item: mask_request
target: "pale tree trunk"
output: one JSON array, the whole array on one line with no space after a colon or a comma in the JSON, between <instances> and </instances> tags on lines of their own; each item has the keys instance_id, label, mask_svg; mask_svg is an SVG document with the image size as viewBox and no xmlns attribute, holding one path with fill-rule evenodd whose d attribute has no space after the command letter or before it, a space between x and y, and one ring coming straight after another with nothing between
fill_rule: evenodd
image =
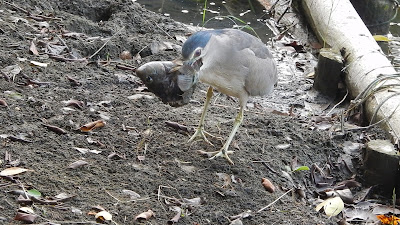
<instances>
[{"instance_id":1,"label":"pale tree trunk","mask_svg":"<svg viewBox=\"0 0 400 225\"><path fill-rule=\"evenodd\" d=\"M386 57L353 7L349 0L302 0L303 7L310 23L317 35L325 44L337 50L344 50L345 66L347 73L346 82L352 96L357 96L361 93L382 74L384 75L397 74L389 61ZM400 81L397 76L389 79L385 79L378 85L390 85L390 87L373 92L374 94L366 101L365 106L366 112L369 119L375 118L374 122L382 120L381 126L390 134L394 143L398 144L400 135L400 107L398 107L400 100ZM379 107L376 116L373 115Z\"/></svg>"}]
</instances>

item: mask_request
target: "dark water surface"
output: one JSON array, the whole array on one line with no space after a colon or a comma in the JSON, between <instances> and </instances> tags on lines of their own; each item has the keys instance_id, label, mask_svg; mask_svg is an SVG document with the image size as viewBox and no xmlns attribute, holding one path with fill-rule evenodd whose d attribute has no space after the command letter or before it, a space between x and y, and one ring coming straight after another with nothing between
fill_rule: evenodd
<instances>
[{"instance_id":1,"label":"dark water surface","mask_svg":"<svg viewBox=\"0 0 400 225\"><path fill-rule=\"evenodd\" d=\"M264 8L257 0L227 0L223 1L219 0L212 1L208 0L205 15L204 21L208 21L203 27L209 28L231 28L235 26L243 26L247 24L253 28L261 39L266 43L272 35L270 29L266 26L265 22L269 17ZM203 11L205 5L203 0L137 0L137 2L143 5L148 9L168 16L177 21L196 26L203 26ZM227 16L232 16L236 18L227 19Z\"/></svg>"}]
</instances>

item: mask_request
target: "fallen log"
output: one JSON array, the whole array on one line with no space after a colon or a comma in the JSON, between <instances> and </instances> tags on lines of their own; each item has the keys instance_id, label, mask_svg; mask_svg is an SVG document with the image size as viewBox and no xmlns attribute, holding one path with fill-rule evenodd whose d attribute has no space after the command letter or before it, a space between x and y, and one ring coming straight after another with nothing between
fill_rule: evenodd
<instances>
[{"instance_id":1,"label":"fallen log","mask_svg":"<svg viewBox=\"0 0 400 225\"><path fill-rule=\"evenodd\" d=\"M302 5L306 16L319 39L325 46L328 45L335 50L341 51L345 60L346 82L350 93L355 99L355 103L365 103L366 114L369 119L371 124L379 122L387 133L392 137L392 142L398 145L400 134L400 84L399 75L395 70L378 45L350 2L347 0L326 0L322 1L308 0L303 0Z\"/></svg>"}]
</instances>

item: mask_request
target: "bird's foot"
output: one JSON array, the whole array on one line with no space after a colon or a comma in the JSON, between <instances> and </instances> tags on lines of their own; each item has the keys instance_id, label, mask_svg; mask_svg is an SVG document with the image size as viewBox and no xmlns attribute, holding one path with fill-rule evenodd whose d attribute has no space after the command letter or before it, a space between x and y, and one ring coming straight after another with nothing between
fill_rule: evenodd
<instances>
[{"instance_id":1,"label":"bird's foot","mask_svg":"<svg viewBox=\"0 0 400 225\"><path fill-rule=\"evenodd\" d=\"M229 154L231 154L235 151L229 151L224 148L223 147L220 151L214 152L212 153L216 153L215 155L210 158L210 160L215 159L213 158L221 157L221 156L225 158L230 164L234 165L233 161L232 161L228 155Z\"/></svg>"},{"instance_id":2,"label":"bird's foot","mask_svg":"<svg viewBox=\"0 0 400 225\"><path fill-rule=\"evenodd\" d=\"M202 128L198 128L196 131L191 137L188 141L188 143L195 141L199 139L203 139L204 141L212 146L215 146L207 139L206 135L209 136L214 137L213 135L203 130L205 129Z\"/></svg>"}]
</instances>

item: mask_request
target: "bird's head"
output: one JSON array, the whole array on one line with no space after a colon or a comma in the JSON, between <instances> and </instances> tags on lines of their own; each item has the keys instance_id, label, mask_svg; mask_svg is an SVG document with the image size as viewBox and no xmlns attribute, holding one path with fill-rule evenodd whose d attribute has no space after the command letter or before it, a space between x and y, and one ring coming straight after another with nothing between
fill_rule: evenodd
<instances>
[{"instance_id":1,"label":"bird's head","mask_svg":"<svg viewBox=\"0 0 400 225\"><path fill-rule=\"evenodd\" d=\"M211 38L213 34L219 34L223 32L222 30L203 30L205 31L200 31L195 33L188 38L185 42L182 48L182 52L183 60L187 65L191 66L194 70L199 71L201 66L203 65L203 63L202 59L205 55L206 53L204 50L205 46L207 45Z\"/></svg>"},{"instance_id":2,"label":"bird's head","mask_svg":"<svg viewBox=\"0 0 400 225\"><path fill-rule=\"evenodd\" d=\"M196 71L199 71L201 66L203 65L202 59L203 55L202 56L203 48L204 47L197 47L190 55L188 59L185 62L184 60L184 65L190 66L192 68Z\"/></svg>"}]
</instances>

